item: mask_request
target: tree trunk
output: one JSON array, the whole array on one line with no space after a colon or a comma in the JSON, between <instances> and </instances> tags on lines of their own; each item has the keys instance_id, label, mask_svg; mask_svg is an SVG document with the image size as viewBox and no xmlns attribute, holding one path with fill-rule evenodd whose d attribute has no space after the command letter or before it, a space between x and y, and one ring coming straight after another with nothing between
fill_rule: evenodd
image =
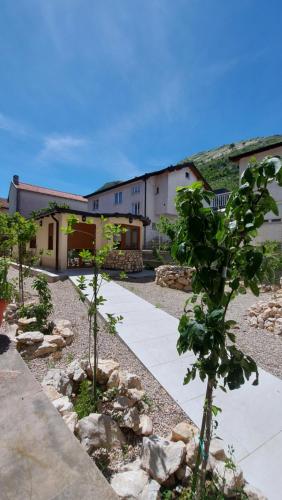
<instances>
[{"instance_id":1,"label":"tree trunk","mask_svg":"<svg viewBox=\"0 0 282 500\"><path fill-rule=\"evenodd\" d=\"M213 392L214 380L209 377L208 381L206 397L206 419L205 440L204 453L201 470L200 493L200 499L204 490L205 486L206 472L209 456L209 451L212 434L212 412Z\"/></svg>"},{"instance_id":2,"label":"tree trunk","mask_svg":"<svg viewBox=\"0 0 282 500\"><path fill-rule=\"evenodd\" d=\"M194 471L193 475L192 484L191 488L193 496L195 495L198 490L199 473L199 469L202 459L202 448L204 441L206 425L207 413L207 408L206 404L208 391L208 386L207 384L206 394L204 404L202 420L200 433L199 440L199 444L196 462Z\"/></svg>"},{"instance_id":3,"label":"tree trunk","mask_svg":"<svg viewBox=\"0 0 282 500\"><path fill-rule=\"evenodd\" d=\"M19 303L22 305L24 305L24 292L23 273L23 248L21 243L19 243L18 246L18 250L19 270Z\"/></svg>"},{"instance_id":4,"label":"tree trunk","mask_svg":"<svg viewBox=\"0 0 282 500\"><path fill-rule=\"evenodd\" d=\"M96 264L95 263L94 274L94 312L93 323L94 345L94 356L93 379L93 396L95 404L97 401L97 377L98 357L97 339L98 335L98 321L97 315L98 317L97 303L98 273L98 269Z\"/></svg>"}]
</instances>

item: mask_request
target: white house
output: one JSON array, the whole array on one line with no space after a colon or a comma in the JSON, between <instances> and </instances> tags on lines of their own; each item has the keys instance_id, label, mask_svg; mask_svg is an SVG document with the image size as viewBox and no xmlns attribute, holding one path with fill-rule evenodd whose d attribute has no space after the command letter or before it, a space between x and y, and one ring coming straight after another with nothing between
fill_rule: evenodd
<instances>
[{"instance_id":1,"label":"white house","mask_svg":"<svg viewBox=\"0 0 282 500\"><path fill-rule=\"evenodd\" d=\"M24 216L29 216L34 211L48 208L49 203L53 202L59 205L67 204L69 208L76 210L81 210L88 211L88 200L80 195L68 193L43 187L29 184L21 182L18 175L14 175L10 186L8 198L9 204L9 213L11 214L18 211Z\"/></svg>"},{"instance_id":2,"label":"white house","mask_svg":"<svg viewBox=\"0 0 282 500\"><path fill-rule=\"evenodd\" d=\"M282 244L282 187L280 187L275 182L269 185L269 190L278 205L279 215L275 215L271 212L266 215L265 222L261 228L258 236L256 239L259 243L268 240L276 240ZM229 156L231 160L239 164L240 177L247 167L250 159L255 157L257 161L262 161L267 156L278 157L282 158L282 141L275 144L256 148L238 155Z\"/></svg>"},{"instance_id":3,"label":"white house","mask_svg":"<svg viewBox=\"0 0 282 500\"><path fill-rule=\"evenodd\" d=\"M103 213L128 213L148 217L151 221L150 225L144 228L144 248L150 247L153 241L159 238L159 234L155 227L161 215L174 219L177 215L174 201L177 187L191 184L196 181L202 181L208 190L212 190L207 182L192 162L187 162L182 164L168 167L154 172L146 173L142 175L96 191L90 194L85 196L88 200L88 210Z\"/></svg>"}]
</instances>

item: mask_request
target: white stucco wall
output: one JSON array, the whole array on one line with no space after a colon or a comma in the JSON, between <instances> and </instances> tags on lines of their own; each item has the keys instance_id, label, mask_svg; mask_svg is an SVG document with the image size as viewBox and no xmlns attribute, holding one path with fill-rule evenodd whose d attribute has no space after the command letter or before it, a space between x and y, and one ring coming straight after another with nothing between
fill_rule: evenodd
<instances>
[{"instance_id":1,"label":"white stucco wall","mask_svg":"<svg viewBox=\"0 0 282 500\"><path fill-rule=\"evenodd\" d=\"M144 182L142 179L141 181L135 182L121 186L99 194L91 196L88 200L88 210L93 212L93 201L99 199L99 209L94 211L101 213L132 213L132 203L140 202L140 214L144 214ZM122 192L122 203L118 204L115 204L115 193L119 193L117 192ZM140 186L140 193L132 193L133 186Z\"/></svg>"},{"instance_id":2,"label":"white stucco wall","mask_svg":"<svg viewBox=\"0 0 282 500\"><path fill-rule=\"evenodd\" d=\"M44 208L47 208L50 202L55 202L59 204L64 204L69 205L70 208L78 210L88 211L88 204L86 200L86 202L74 200L57 196L52 196L34 192L21 190L19 192L19 205L18 209L23 216L29 216L32 211L37 210Z\"/></svg>"},{"instance_id":3,"label":"white stucco wall","mask_svg":"<svg viewBox=\"0 0 282 500\"><path fill-rule=\"evenodd\" d=\"M271 213L266 214L265 218L267 221L261 228L258 236L256 239L257 242L262 242L266 240L274 240L278 241L282 243L282 221L273 222L273 220L278 219L282 219L282 188L276 183L271 183L268 188L271 194L277 203L279 212L279 216L277 216L270 212ZM251 158L255 157L257 161L261 161L267 156L280 156L282 159L282 146L274 147L266 151L249 155L249 156L241 159L239 163L239 171L241 176L247 167L249 162Z\"/></svg>"}]
</instances>

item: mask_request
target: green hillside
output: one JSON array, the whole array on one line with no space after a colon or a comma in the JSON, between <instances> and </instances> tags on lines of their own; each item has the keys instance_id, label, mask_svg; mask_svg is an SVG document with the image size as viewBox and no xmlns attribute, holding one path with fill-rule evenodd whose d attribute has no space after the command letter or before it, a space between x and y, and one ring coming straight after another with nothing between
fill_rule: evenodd
<instances>
[{"instance_id":1,"label":"green hillside","mask_svg":"<svg viewBox=\"0 0 282 500\"><path fill-rule=\"evenodd\" d=\"M182 163L188 160L193 161L202 174L207 180L213 189L222 188L232 189L238 187L239 175L238 166L228 159L232 155L239 154L256 148L274 144L282 140L282 135L272 135L274 136L261 137L240 141L236 143L227 144L214 149L198 153L183 159L180 163Z\"/></svg>"}]
</instances>

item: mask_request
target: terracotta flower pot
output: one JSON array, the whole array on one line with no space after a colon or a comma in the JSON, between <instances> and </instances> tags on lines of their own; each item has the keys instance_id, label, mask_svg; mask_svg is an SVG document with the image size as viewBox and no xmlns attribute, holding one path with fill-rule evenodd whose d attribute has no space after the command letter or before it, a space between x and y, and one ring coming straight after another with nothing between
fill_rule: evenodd
<instances>
[{"instance_id":1,"label":"terracotta flower pot","mask_svg":"<svg viewBox=\"0 0 282 500\"><path fill-rule=\"evenodd\" d=\"M0 325L2 324L3 316L6 308L8 304L8 301L1 299L0 300Z\"/></svg>"}]
</instances>

